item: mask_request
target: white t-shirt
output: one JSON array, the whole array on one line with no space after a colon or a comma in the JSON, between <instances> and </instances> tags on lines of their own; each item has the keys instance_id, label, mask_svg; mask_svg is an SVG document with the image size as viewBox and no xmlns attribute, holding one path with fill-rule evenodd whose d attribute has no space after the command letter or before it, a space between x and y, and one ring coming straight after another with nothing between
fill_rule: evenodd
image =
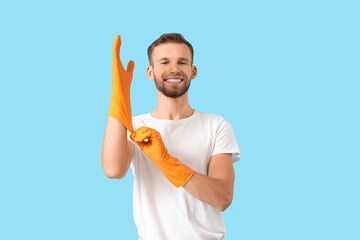
<instances>
[{"instance_id":1,"label":"white t-shirt","mask_svg":"<svg viewBox=\"0 0 360 240\"><path fill-rule=\"evenodd\" d=\"M182 187L178 188L171 184L161 172L142 151L135 143L135 151L131 166L134 177L133 202L134 220L138 230L140 240L198 240L223 239L226 234L222 213L213 207L195 198ZM213 114L203 113L196 110L190 117L178 120L166 120L153 118L150 113L137 116L132 118L134 130L144 126L152 128L159 132L170 155L176 158L199 173L207 175L209 163L212 155L223 153L232 153L233 162L240 160L240 151L231 126L223 117ZM128 131L128 140L130 134Z\"/></svg>"}]
</instances>

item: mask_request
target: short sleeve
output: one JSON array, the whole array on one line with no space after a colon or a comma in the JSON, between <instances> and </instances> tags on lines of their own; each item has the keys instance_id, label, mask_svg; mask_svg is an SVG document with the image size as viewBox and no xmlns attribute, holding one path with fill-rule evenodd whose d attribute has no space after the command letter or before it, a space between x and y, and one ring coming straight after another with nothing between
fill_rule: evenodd
<instances>
[{"instance_id":1,"label":"short sleeve","mask_svg":"<svg viewBox=\"0 0 360 240\"><path fill-rule=\"evenodd\" d=\"M211 156L221 153L231 153L232 155L232 159L233 163L239 161L241 152L240 152L237 141L234 134L233 130L229 122L227 121L222 117L220 117L218 122L216 126L215 125L215 130L213 142L213 150Z\"/></svg>"}]
</instances>

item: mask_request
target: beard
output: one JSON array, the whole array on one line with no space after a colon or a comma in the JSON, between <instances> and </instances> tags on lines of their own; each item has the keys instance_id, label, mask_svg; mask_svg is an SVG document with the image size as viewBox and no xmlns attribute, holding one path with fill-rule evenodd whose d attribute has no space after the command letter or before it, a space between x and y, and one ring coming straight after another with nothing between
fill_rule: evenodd
<instances>
[{"instance_id":1,"label":"beard","mask_svg":"<svg viewBox=\"0 0 360 240\"><path fill-rule=\"evenodd\" d=\"M154 78L155 82L154 80L157 89L166 96L172 98L177 98L183 96L188 90L190 86L190 81L185 77L187 76L182 76L184 81L177 85L168 84L162 79L160 79L160 80L155 77ZM169 86L164 86L167 85Z\"/></svg>"}]
</instances>

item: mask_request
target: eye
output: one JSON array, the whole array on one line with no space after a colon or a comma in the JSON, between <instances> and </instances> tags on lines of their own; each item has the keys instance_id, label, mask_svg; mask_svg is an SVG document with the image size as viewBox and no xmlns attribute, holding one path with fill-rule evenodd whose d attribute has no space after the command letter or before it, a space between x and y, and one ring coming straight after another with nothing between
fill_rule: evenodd
<instances>
[{"instance_id":1,"label":"eye","mask_svg":"<svg viewBox=\"0 0 360 240\"><path fill-rule=\"evenodd\" d=\"M180 62L181 65L182 63L182 65L187 63L184 62Z\"/></svg>"},{"instance_id":2,"label":"eye","mask_svg":"<svg viewBox=\"0 0 360 240\"><path fill-rule=\"evenodd\" d=\"M161 62L161 64L168 64L168 62Z\"/></svg>"}]
</instances>

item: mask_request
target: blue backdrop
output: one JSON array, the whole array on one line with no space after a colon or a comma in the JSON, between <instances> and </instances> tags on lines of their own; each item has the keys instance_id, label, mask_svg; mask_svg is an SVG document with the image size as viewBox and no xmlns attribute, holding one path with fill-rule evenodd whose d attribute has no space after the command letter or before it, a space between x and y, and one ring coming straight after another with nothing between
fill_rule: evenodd
<instances>
[{"instance_id":1,"label":"blue backdrop","mask_svg":"<svg viewBox=\"0 0 360 240\"><path fill-rule=\"evenodd\" d=\"M113 40L118 33L122 37L121 58L125 66L130 59L136 61L131 94L133 116L149 112L155 108L157 101L154 83L146 77L147 47L163 33L180 32L195 48L194 64L198 67L198 77L192 82L189 92L190 105L197 110L221 115L231 123L241 151L241 160L235 164L236 179L233 203L224 213L229 239L259 240L268 239L360 239L359 179L359 90L360 72L359 1L191 1L103 1L23 1L1 2L0 7L1 36L0 41L0 100L1 108L0 141L0 239L138 239L132 213L132 195L133 177L130 170L123 180L107 179L101 167L101 151L111 92L111 56Z\"/></svg>"}]
</instances>

